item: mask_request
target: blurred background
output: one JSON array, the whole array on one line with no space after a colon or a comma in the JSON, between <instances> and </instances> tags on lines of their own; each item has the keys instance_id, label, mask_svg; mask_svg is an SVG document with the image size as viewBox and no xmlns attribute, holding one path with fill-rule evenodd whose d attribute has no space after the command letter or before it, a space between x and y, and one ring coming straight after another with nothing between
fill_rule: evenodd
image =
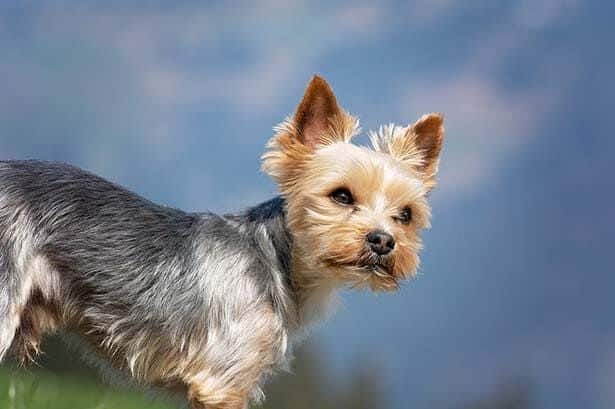
<instances>
[{"instance_id":1,"label":"blurred background","mask_svg":"<svg viewBox=\"0 0 615 409\"><path fill-rule=\"evenodd\" d=\"M445 113L447 137L441 165L440 184L432 196L433 229L426 233L421 274L395 294L345 293L338 313L317 329L299 353L293 374L283 374L269 387L266 408L439 409L503 408L608 409L615 408L615 274L613 256L615 249L615 116L612 111L615 31L612 24L615 6L608 2L574 0L362 2L315 2L269 0L259 4L236 2L233 8L218 2L110 2L7 1L0 2L0 158L41 159L70 162L123 185L156 202L189 210L234 211L275 196L277 187L259 170L259 157L273 126L294 110L310 77L317 72L328 79L344 107L360 117L364 132L386 122L409 123L428 111ZM180 407L177 403L110 386L82 364L78 354L52 338L39 367L17 370L6 366L0 372L0 408L95 408Z\"/></svg>"}]
</instances>

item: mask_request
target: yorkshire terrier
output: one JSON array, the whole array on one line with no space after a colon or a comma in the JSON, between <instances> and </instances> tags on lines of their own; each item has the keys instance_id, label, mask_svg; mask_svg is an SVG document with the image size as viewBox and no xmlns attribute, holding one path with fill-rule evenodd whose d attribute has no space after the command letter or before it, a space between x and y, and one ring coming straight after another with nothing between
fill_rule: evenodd
<instances>
[{"instance_id":1,"label":"yorkshire terrier","mask_svg":"<svg viewBox=\"0 0 615 409\"><path fill-rule=\"evenodd\" d=\"M60 329L78 333L91 352L110 367L133 377L137 383L184 390L193 409L243 409L264 397L260 387L272 372L288 365L293 345L309 324L321 318L340 287L369 287L376 291L397 289L399 281L413 276L418 268L421 245L420 231L430 225L429 193L434 187L444 132L441 114L427 114L408 127L389 125L371 134L372 149L351 144L351 138L359 132L358 120L339 107L335 95L325 80L315 75L293 116L278 126L262 158L262 169L279 184L280 196L237 214L188 213L156 204L99 177L69 165L34 161L0 161L0 360L9 352L24 360L35 358L42 335Z\"/></svg>"}]
</instances>

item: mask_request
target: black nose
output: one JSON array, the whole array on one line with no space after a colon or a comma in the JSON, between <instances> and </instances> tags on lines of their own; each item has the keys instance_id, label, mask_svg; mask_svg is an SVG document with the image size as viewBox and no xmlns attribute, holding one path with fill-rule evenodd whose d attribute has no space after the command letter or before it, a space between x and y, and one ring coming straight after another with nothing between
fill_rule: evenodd
<instances>
[{"instance_id":1,"label":"black nose","mask_svg":"<svg viewBox=\"0 0 615 409\"><path fill-rule=\"evenodd\" d=\"M366 237L369 246L376 254L381 255L385 255L389 253L393 250L395 246L395 242L393 236L381 230L377 230L369 233Z\"/></svg>"}]
</instances>

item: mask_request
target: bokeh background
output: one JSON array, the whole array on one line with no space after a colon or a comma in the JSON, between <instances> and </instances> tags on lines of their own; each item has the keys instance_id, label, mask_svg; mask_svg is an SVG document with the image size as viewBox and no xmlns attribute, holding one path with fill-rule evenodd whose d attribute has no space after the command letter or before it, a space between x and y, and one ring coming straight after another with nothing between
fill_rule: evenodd
<instances>
[{"instance_id":1,"label":"bokeh background","mask_svg":"<svg viewBox=\"0 0 615 409\"><path fill-rule=\"evenodd\" d=\"M277 187L259 171L259 157L274 125L293 111L309 78L316 72L328 78L343 106L360 117L364 132L386 122L411 123L424 112L439 111L446 115L447 138L441 164L440 185L432 195L433 227L426 235L421 274L395 294L344 293L338 313L317 329L299 355L294 374L283 375L269 389L269 408L364 408L368 409L495 408L611 409L615 407L615 204L614 28L612 3L574 0L359 2L306 2L299 0L232 3L206 2L46 2L5 0L0 3L0 157L45 159L73 163L123 185L155 201L189 210L233 211L275 196ZM122 388L94 384L100 377L84 370L77 354L53 339L39 369L0 371L0 401L13 408L47 407L104 408L145 407L145 403L119 403ZM89 397L77 400L84 389Z\"/></svg>"}]
</instances>

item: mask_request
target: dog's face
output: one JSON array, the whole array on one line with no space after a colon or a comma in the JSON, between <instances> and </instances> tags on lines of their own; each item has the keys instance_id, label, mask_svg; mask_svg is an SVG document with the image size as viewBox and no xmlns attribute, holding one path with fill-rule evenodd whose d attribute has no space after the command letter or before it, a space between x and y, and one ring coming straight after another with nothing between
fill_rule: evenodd
<instances>
[{"instance_id":1,"label":"dog's face","mask_svg":"<svg viewBox=\"0 0 615 409\"><path fill-rule=\"evenodd\" d=\"M373 149L350 144L350 140L358 131L358 121L338 107L334 93L323 79L315 77L310 83L294 116L277 128L277 132L268 145L269 149L263 157L263 168L279 183L281 192L287 202L288 224L295 241L295 246L303 262L310 269L311 279L318 273L318 279L358 286L368 285L375 290L392 290L398 288L398 280L414 276L419 263L418 254L421 248L420 231L429 226L430 210L426 195L434 187L439 155L443 139L442 115L436 114L426 115L409 127L386 126L371 135Z\"/></svg>"}]
</instances>

